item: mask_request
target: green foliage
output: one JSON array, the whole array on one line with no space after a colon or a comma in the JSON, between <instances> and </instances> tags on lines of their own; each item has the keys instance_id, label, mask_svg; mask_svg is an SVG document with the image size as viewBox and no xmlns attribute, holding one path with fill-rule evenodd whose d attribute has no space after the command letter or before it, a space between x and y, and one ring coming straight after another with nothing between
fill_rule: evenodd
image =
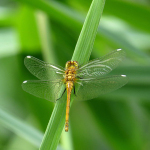
<instances>
[{"instance_id":1,"label":"green foliage","mask_svg":"<svg viewBox=\"0 0 150 150\"><path fill-rule=\"evenodd\" d=\"M122 1L116 0L107 0L105 4L104 11L99 26L98 25L102 11L104 1L94 0L91 6L92 0L67 0L57 1L35 0L18 0L14 1L8 0L2 0L0 14L0 95L0 149L5 150L20 149L24 150L28 149L31 150L39 148L42 138L45 133L41 149L55 149L59 142L57 149L81 150L102 149L126 150L141 149L147 150L150 146L149 124L150 106L150 76L149 78L150 70L149 60L150 48L150 21L150 8L147 1L130 2L126 0ZM65 103L56 103L55 105L45 100L40 99L26 93L21 88L22 81L35 78L28 72L23 63L24 57L30 55L52 63L64 66L67 60L77 60L81 64L87 62L91 54L92 59L102 56L117 48L123 48L126 52L126 59L110 74L126 74L129 78L129 83L120 89L90 101L80 102L73 101L70 111L70 125L69 132L65 133L63 130L65 115ZM64 101L66 100L64 95Z\"/></svg>"}]
</instances>

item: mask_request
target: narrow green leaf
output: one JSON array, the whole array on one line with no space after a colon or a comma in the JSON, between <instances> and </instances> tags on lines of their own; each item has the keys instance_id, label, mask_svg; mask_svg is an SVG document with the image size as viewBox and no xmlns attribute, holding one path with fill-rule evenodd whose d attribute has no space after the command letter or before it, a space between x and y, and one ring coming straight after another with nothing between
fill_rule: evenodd
<instances>
[{"instance_id":1,"label":"narrow green leaf","mask_svg":"<svg viewBox=\"0 0 150 150\"><path fill-rule=\"evenodd\" d=\"M0 125L2 125L6 128L13 132L19 136L25 139L29 142L33 144L35 147L39 148L41 142L43 137L43 133L38 130L37 130L28 124L21 120L20 120L14 116L1 109L0 110ZM58 144L57 150L63 150L63 148L59 145Z\"/></svg>"},{"instance_id":2,"label":"narrow green leaf","mask_svg":"<svg viewBox=\"0 0 150 150\"><path fill-rule=\"evenodd\" d=\"M42 48L42 52L44 57L44 60L49 63L56 63L55 60L54 52L51 40L51 36L50 21L48 19L47 15L44 13L40 11L37 14L38 27L39 31L41 44Z\"/></svg>"},{"instance_id":3,"label":"narrow green leaf","mask_svg":"<svg viewBox=\"0 0 150 150\"><path fill-rule=\"evenodd\" d=\"M23 122L2 110L1 108L0 110L0 120L1 124L8 128L15 133L24 138L31 143L37 147L41 146L40 145L41 140L42 142L43 133L42 133L39 131L28 125L24 122Z\"/></svg>"},{"instance_id":4,"label":"narrow green leaf","mask_svg":"<svg viewBox=\"0 0 150 150\"><path fill-rule=\"evenodd\" d=\"M93 1L90 8L86 18L80 35L74 52L72 60L75 60L79 62L79 63L83 63L87 62L91 53L93 46L93 45L97 31L98 26L99 22L103 9L105 0L93 0ZM44 136L40 149L41 150L48 150L52 149L52 150L56 149L57 146L64 126L65 118L66 103L62 103L58 101L55 106L51 117ZM67 97L63 97L63 100L60 101L65 101Z\"/></svg>"},{"instance_id":5,"label":"narrow green leaf","mask_svg":"<svg viewBox=\"0 0 150 150\"><path fill-rule=\"evenodd\" d=\"M74 54L73 55L72 60L75 60L79 62L79 64L83 64L87 62L89 59L91 52L92 51L95 39L98 27L100 18L102 13L105 1L105 0L97 0L93 1L90 8L85 21L81 32L75 48Z\"/></svg>"}]
</instances>

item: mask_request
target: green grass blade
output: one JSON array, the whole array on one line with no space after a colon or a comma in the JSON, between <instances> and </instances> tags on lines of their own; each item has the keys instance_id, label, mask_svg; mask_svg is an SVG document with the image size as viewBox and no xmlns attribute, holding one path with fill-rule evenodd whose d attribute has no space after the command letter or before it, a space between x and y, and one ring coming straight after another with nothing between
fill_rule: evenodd
<instances>
[{"instance_id":1,"label":"green grass blade","mask_svg":"<svg viewBox=\"0 0 150 150\"><path fill-rule=\"evenodd\" d=\"M7 113L1 109L0 110L0 121L1 125L5 125L4 126L12 131L18 135L22 137L37 147L39 147L43 137L43 133L42 133L34 128L30 126L24 122L21 121L15 117Z\"/></svg>"},{"instance_id":2,"label":"green grass blade","mask_svg":"<svg viewBox=\"0 0 150 150\"><path fill-rule=\"evenodd\" d=\"M39 31L40 39L42 47L42 53L44 57L44 60L49 63L56 63L55 60L54 50L53 47L51 39L51 28L50 23L48 19L49 19L46 14L40 11L37 14L38 29Z\"/></svg>"},{"instance_id":3,"label":"green grass blade","mask_svg":"<svg viewBox=\"0 0 150 150\"><path fill-rule=\"evenodd\" d=\"M0 110L0 125L1 125L8 129L17 135L25 139L29 142L33 144L35 147L39 148L41 142L43 137L43 133L38 130L37 130L33 127L21 120L5 111L1 109ZM57 150L63 150L63 148L59 145L58 144Z\"/></svg>"},{"instance_id":4,"label":"green grass blade","mask_svg":"<svg viewBox=\"0 0 150 150\"><path fill-rule=\"evenodd\" d=\"M76 46L75 51L73 55L72 60L76 60L80 63L84 63L88 60L92 50L93 45L97 31L98 26L101 15L103 10L105 0L93 0L93 1L90 8L86 18L78 41ZM52 150L56 149L57 146L64 126L65 120L65 115L66 103L61 103L57 102L55 106L51 117L44 136L40 149L41 150L48 150L52 149ZM63 98L64 101L67 99L65 98L67 97ZM82 58L81 56L82 54Z\"/></svg>"},{"instance_id":5,"label":"green grass blade","mask_svg":"<svg viewBox=\"0 0 150 150\"><path fill-rule=\"evenodd\" d=\"M98 27L100 18L102 13L105 1L105 0L97 0L93 1L90 8L85 21L81 32L75 48L74 54L73 55L72 60L75 60L79 62L79 64L83 64L87 62L90 56L91 52L92 51L95 39Z\"/></svg>"}]
</instances>

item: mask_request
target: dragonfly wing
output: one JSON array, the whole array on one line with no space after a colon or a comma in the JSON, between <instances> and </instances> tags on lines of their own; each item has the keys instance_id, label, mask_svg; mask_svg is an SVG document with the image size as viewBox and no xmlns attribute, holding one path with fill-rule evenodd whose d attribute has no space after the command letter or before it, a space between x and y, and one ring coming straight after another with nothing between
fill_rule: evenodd
<instances>
[{"instance_id":1,"label":"dragonfly wing","mask_svg":"<svg viewBox=\"0 0 150 150\"><path fill-rule=\"evenodd\" d=\"M110 72L122 61L125 56L125 52L123 50L119 49L118 49L114 51L113 51L110 53L106 55L105 56L95 60L91 61L85 65L80 67L78 70L77 75L78 76L82 78L99 78L99 77L104 75Z\"/></svg>"},{"instance_id":2,"label":"dragonfly wing","mask_svg":"<svg viewBox=\"0 0 150 150\"><path fill-rule=\"evenodd\" d=\"M47 80L62 78L64 73L64 69L62 67L50 64L40 60L36 58L31 56L27 56L26 58L25 56L24 63L26 67L33 75L42 80Z\"/></svg>"},{"instance_id":3,"label":"dragonfly wing","mask_svg":"<svg viewBox=\"0 0 150 150\"><path fill-rule=\"evenodd\" d=\"M112 76L102 77L98 79L83 79L79 80L83 82L81 82L81 85L77 93L76 99L79 100L87 100L95 98L101 95L115 90L121 87L126 84L128 80L126 76L127 75L114 75L116 76Z\"/></svg>"},{"instance_id":4,"label":"dragonfly wing","mask_svg":"<svg viewBox=\"0 0 150 150\"><path fill-rule=\"evenodd\" d=\"M24 90L29 93L35 96L48 100L52 102L56 102L56 101L59 97L59 92L63 84L63 82L61 81L49 81L33 80L27 80L29 81L25 81L22 83L22 87L23 89Z\"/></svg>"}]
</instances>

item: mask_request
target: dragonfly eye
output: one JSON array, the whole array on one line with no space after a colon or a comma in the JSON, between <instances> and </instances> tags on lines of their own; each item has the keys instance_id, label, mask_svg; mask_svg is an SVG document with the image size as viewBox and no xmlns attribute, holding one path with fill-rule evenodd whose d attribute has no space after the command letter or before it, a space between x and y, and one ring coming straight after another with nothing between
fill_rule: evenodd
<instances>
[{"instance_id":1,"label":"dragonfly eye","mask_svg":"<svg viewBox=\"0 0 150 150\"><path fill-rule=\"evenodd\" d=\"M71 63L71 61L67 61L65 67L66 69L70 67Z\"/></svg>"}]
</instances>

